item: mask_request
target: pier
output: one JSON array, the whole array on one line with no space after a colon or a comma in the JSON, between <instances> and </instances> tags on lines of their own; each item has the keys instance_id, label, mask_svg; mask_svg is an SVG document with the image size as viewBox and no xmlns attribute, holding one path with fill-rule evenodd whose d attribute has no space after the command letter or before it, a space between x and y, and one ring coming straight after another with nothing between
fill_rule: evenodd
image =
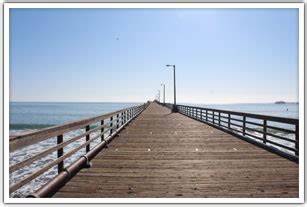
<instances>
[{"instance_id":1,"label":"pier","mask_svg":"<svg viewBox=\"0 0 307 207\"><path fill-rule=\"evenodd\" d=\"M58 140L57 145L10 167L10 173L29 164L54 151L58 152L58 158L40 170L29 175L20 181L10 186L10 192L13 192L54 166L58 166L58 175L27 197L81 197L110 197L202 197L298 197L299 188L298 171L299 153L298 120L219 110L188 106L178 105L178 113L171 113L172 104L165 105L155 102L148 102L146 104L122 110L102 116L54 127L29 134L10 138L10 151L19 150L24 146L34 144L45 139L54 137ZM69 167L63 169L63 161L77 151L64 152L63 147L81 138L86 136L86 142L78 148L86 148L86 154L79 159ZM80 128L86 128L86 133L67 141L63 141L63 133ZM291 139L274 134L270 130L278 130L293 134L296 139ZM281 128L269 123L278 122L292 126L292 128ZM290 143L286 145L272 141L271 137ZM95 146L90 146L91 140L100 139L100 143ZM99 135L92 137L90 132L101 131ZM91 129L90 124L101 122L97 127ZM252 130L258 132L259 136L251 133ZM256 129L250 126L254 124L260 127Z\"/></svg>"}]
</instances>

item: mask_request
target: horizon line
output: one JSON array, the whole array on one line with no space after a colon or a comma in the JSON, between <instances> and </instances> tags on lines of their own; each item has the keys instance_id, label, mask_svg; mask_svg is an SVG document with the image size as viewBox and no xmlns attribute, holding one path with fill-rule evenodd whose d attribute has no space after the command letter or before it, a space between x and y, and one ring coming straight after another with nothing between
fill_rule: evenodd
<instances>
[{"instance_id":1,"label":"horizon line","mask_svg":"<svg viewBox=\"0 0 307 207\"><path fill-rule=\"evenodd\" d=\"M145 103L148 101L9 101L9 103ZM219 102L212 103L194 102L179 102L179 104L215 104L219 105L226 104L274 104L277 102L281 101L286 103L299 103L299 101L286 101L278 100L280 101L264 102L233 102L217 103ZM147 100L152 102L154 101L152 100ZM165 102L168 103L170 102Z\"/></svg>"}]
</instances>

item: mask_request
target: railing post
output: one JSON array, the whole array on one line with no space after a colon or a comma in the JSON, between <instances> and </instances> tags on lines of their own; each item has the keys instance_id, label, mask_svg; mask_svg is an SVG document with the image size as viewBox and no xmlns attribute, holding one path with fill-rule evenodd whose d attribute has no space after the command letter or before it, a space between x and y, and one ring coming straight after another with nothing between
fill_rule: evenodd
<instances>
[{"instance_id":1,"label":"railing post","mask_svg":"<svg viewBox=\"0 0 307 207\"><path fill-rule=\"evenodd\" d=\"M200 110L201 121L203 121L203 109Z\"/></svg>"},{"instance_id":2,"label":"railing post","mask_svg":"<svg viewBox=\"0 0 307 207\"><path fill-rule=\"evenodd\" d=\"M263 120L263 143L266 144L267 134L267 120Z\"/></svg>"},{"instance_id":3,"label":"railing post","mask_svg":"<svg viewBox=\"0 0 307 207\"><path fill-rule=\"evenodd\" d=\"M208 110L206 108L206 122L208 122Z\"/></svg>"},{"instance_id":4,"label":"railing post","mask_svg":"<svg viewBox=\"0 0 307 207\"><path fill-rule=\"evenodd\" d=\"M90 144L86 145L86 152L89 152L90 150ZM89 141L90 137L90 134L86 135L86 141ZM88 124L86 127L86 131L87 133L90 129L90 127Z\"/></svg>"},{"instance_id":5,"label":"railing post","mask_svg":"<svg viewBox=\"0 0 307 207\"><path fill-rule=\"evenodd\" d=\"M62 172L64 167L64 161L60 161L62 162L58 163L58 174ZM63 148L61 148L57 150L57 158L61 158L59 157L63 156ZM58 135L57 138L57 144L61 144L63 141L63 135Z\"/></svg>"},{"instance_id":6,"label":"railing post","mask_svg":"<svg viewBox=\"0 0 307 207\"><path fill-rule=\"evenodd\" d=\"M117 119L117 124L116 129L120 128L119 127L119 114L116 115Z\"/></svg>"},{"instance_id":7,"label":"railing post","mask_svg":"<svg viewBox=\"0 0 307 207\"><path fill-rule=\"evenodd\" d=\"M243 136L245 136L246 132L245 134L246 128L246 116L243 116Z\"/></svg>"},{"instance_id":8,"label":"railing post","mask_svg":"<svg viewBox=\"0 0 307 207\"><path fill-rule=\"evenodd\" d=\"M104 127L102 127L101 130L102 135L101 136L101 142L104 141L104 136L103 131L104 133ZM104 120L101 120L101 126L104 125Z\"/></svg>"},{"instance_id":9,"label":"railing post","mask_svg":"<svg viewBox=\"0 0 307 207\"><path fill-rule=\"evenodd\" d=\"M213 117L213 121L212 119L214 125L215 123L215 111L212 111Z\"/></svg>"},{"instance_id":10,"label":"railing post","mask_svg":"<svg viewBox=\"0 0 307 207\"><path fill-rule=\"evenodd\" d=\"M296 151L295 154L297 156L299 156L299 126L298 122L295 126L295 141L296 139L295 146Z\"/></svg>"},{"instance_id":11,"label":"railing post","mask_svg":"<svg viewBox=\"0 0 307 207\"><path fill-rule=\"evenodd\" d=\"M121 125L125 124L124 123L124 112L122 112L121 115Z\"/></svg>"},{"instance_id":12,"label":"railing post","mask_svg":"<svg viewBox=\"0 0 307 207\"><path fill-rule=\"evenodd\" d=\"M230 124L231 124L230 120L230 116L231 116L229 112L228 117L228 129L230 129Z\"/></svg>"},{"instance_id":13,"label":"railing post","mask_svg":"<svg viewBox=\"0 0 307 207\"><path fill-rule=\"evenodd\" d=\"M219 111L218 120L219 126L221 126L220 120L221 116L220 118L220 113Z\"/></svg>"},{"instance_id":14,"label":"railing post","mask_svg":"<svg viewBox=\"0 0 307 207\"><path fill-rule=\"evenodd\" d=\"M111 127L110 132L110 136L113 132L113 116L111 116L110 119L110 129Z\"/></svg>"}]
</instances>

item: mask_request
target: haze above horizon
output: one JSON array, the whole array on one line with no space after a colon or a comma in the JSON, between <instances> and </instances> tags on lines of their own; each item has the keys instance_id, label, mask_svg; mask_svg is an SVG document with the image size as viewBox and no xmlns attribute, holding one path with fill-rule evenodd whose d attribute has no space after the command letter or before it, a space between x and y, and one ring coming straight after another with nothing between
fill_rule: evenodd
<instances>
[{"instance_id":1,"label":"haze above horizon","mask_svg":"<svg viewBox=\"0 0 307 207\"><path fill-rule=\"evenodd\" d=\"M10 101L43 102L142 102L153 99L158 89L162 92L161 83L166 83L166 102L173 102L173 74L171 68L166 68L165 64L176 64L177 103L203 103L207 104L242 103L273 103L277 101L298 102L298 9L10 9Z\"/></svg>"}]
</instances>

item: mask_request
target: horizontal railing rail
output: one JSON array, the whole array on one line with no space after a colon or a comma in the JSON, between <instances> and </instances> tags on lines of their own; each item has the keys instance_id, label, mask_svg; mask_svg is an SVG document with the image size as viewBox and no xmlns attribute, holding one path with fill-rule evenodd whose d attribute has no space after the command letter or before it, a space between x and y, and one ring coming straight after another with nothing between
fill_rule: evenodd
<instances>
[{"instance_id":1,"label":"horizontal railing rail","mask_svg":"<svg viewBox=\"0 0 307 207\"><path fill-rule=\"evenodd\" d=\"M29 157L26 157L20 161L9 166L9 172L12 173L25 167L29 166L35 162L47 157L49 155L56 152L57 154L57 158L46 163L38 169L37 169L16 182L10 185L9 192L12 193L52 168L57 166L59 175L64 169L64 161L82 149L86 149L84 154L88 153L100 143L105 142L103 146L107 146L110 136L114 137L114 135L134 118L140 114L149 104L149 101L148 103L132 107L99 116L81 120L57 126L52 127L29 133L16 136L11 136L9 141L10 153L18 150L23 151L25 147L39 144L45 140L56 139L53 146L45 148L34 155ZM81 130L82 128L82 134L64 140L64 134L72 131ZM68 152L64 152L64 148L73 143L79 144L77 147L70 148ZM97 145L91 145L91 143L98 140L99 140ZM85 138L84 143L77 143L77 142L84 138Z\"/></svg>"},{"instance_id":2,"label":"horizontal railing rail","mask_svg":"<svg viewBox=\"0 0 307 207\"><path fill-rule=\"evenodd\" d=\"M266 146L279 154L284 156L294 161L298 161L299 157L299 119L279 117L248 113L230 111L224 110L183 105L177 105L178 112L182 114L202 122L207 123L225 131L229 132L246 140L251 140ZM165 106L171 109L174 105L166 102Z\"/></svg>"}]
</instances>

